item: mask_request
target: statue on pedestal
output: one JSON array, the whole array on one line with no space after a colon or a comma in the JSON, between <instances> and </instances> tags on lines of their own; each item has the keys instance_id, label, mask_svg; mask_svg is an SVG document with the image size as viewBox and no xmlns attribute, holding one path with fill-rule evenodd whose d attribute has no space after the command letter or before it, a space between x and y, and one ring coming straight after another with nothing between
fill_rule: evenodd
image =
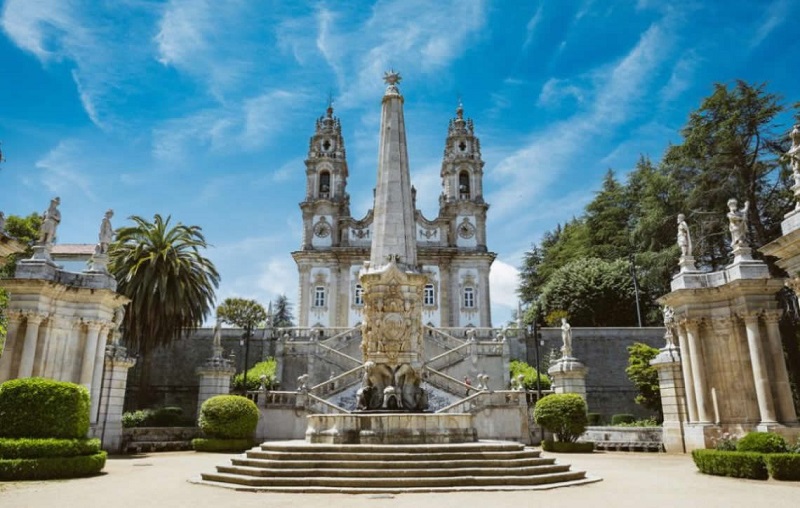
<instances>
[{"instance_id":1,"label":"statue on pedestal","mask_svg":"<svg viewBox=\"0 0 800 508\"><path fill-rule=\"evenodd\" d=\"M790 138L792 141L792 145L790 149L785 156L789 159L795 184L795 186L800 186L800 124L796 124L790 134Z\"/></svg>"},{"instance_id":2,"label":"statue on pedestal","mask_svg":"<svg viewBox=\"0 0 800 508\"><path fill-rule=\"evenodd\" d=\"M561 350L563 358L572 357L572 336L571 327L566 318L561 318L562 324L561 328L562 332L562 346Z\"/></svg>"},{"instance_id":3,"label":"statue on pedestal","mask_svg":"<svg viewBox=\"0 0 800 508\"><path fill-rule=\"evenodd\" d=\"M55 240L57 227L61 220L61 215L58 207L60 204L60 197L56 197L51 200L49 208L44 212L39 232L39 244L44 245L52 245Z\"/></svg>"},{"instance_id":4,"label":"statue on pedestal","mask_svg":"<svg viewBox=\"0 0 800 508\"><path fill-rule=\"evenodd\" d=\"M736 199L732 198L727 201L729 212L727 215L729 222L729 228L731 235L731 245L732 249L743 248L749 247L747 236L747 224L746 215L749 209L749 202L745 202L744 207L738 211L738 203Z\"/></svg>"},{"instance_id":5,"label":"statue on pedestal","mask_svg":"<svg viewBox=\"0 0 800 508\"><path fill-rule=\"evenodd\" d=\"M114 235L114 231L110 221L114 213L112 209L108 209L105 213L104 217L102 221L98 237L99 241L97 249L99 254L107 254L109 245L113 239Z\"/></svg>"},{"instance_id":6,"label":"statue on pedestal","mask_svg":"<svg viewBox=\"0 0 800 508\"><path fill-rule=\"evenodd\" d=\"M693 248L689 228L685 220L684 214L678 214L677 219L677 243L681 251L681 258L691 257Z\"/></svg>"}]
</instances>

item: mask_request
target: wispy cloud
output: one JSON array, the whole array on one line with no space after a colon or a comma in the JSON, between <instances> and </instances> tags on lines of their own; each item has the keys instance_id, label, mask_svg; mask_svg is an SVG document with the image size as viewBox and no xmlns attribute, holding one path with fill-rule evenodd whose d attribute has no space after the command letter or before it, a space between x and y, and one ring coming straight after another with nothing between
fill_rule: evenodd
<instances>
[{"instance_id":1,"label":"wispy cloud","mask_svg":"<svg viewBox=\"0 0 800 508\"><path fill-rule=\"evenodd\" d=\"M71 140L61 142L34 165L42 171L41 182L52 193L62 194L77 189L81 191L85 197L93 201L97 199L92 190L92 182L84 168L81 167L83 158L82 154L83 150L79 143Z\"/></svg>"},{"instance_id":2,"label":"wispy cloud","mask_svg":"<svg viewBox=\"0 0 800 508\"><path fill-rule=\"evenodd\" d=\"M760 22L757 26L754 34L750 40L749 45L751 49L758 47L778 26L787 20L787 16L790 3L786 0L774 0L767 8L763 10L763 15Z\"/></svg>"},{"instance_id":3,"label":"wispy cloud","mask_svg":"<svg viewBox=\"0 0 800 508\"><path fill-rule=\"evenodd\" d=\"M496 258L493 264L490 274L490 298L492 305L493 315L507 315L509 310L516 309L518 300L516 289L519 283L518 270L512 265ZM505 323L500 323L495 320L495 326L500 326ZM505 309L505 312L499 312L501 307Z\"/></svg>"},{"instance_id":4,"label":"wispy cloud","mask_svg":"<svg viewBox=\"0 0 800 508\"><path fill-rule=\"evenodd\" d=\"M532 42L537 29L543 18L543 14L544 2L541 2L538 6L536 12L531 18L526 25L526 30L525 39L522 46L523 50L527 49Z\"/></svg>"}]
</instances>

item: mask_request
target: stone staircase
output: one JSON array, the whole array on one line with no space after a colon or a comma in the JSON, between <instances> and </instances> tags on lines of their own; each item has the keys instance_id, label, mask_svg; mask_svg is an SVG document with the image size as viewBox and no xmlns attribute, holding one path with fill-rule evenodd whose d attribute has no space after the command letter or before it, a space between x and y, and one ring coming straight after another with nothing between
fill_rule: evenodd
<instances>
[{"instance_id":1,"label":"stone staircase","mask_svg":"<svg viewBox=\"0 0 800 508\"><path fill-rule=\"evenodd\" d=\"M363 494L492 490L527 490L544 489L595 482L598 478L587 478L584 471L571 471L569 465L555 464L555 458L540 458L540 452L512 442L486 441L471 443L416 445L335 445L313 444L300 441L266 442L233 459L230 465L218 466L215 473L205 473L194 482L248 491Z\"/></svg>"}]
</instances>

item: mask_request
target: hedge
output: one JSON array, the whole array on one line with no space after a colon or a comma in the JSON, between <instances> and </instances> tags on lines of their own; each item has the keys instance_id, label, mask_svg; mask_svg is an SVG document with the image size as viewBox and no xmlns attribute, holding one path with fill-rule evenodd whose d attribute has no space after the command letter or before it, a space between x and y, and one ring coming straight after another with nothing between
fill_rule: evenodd
<instances>
[{"instance_id":1,"label":"hedge","mask_svg":"<svg viewBox=\"0 0 800 508\"><path fill-rule=\"evenodd\" d=\"M258 423L259 411L254 402L244 397L236 395L219 395L210 398L203 403L198 421L199 427L207 437L225 439L251 439Z\"/></svg>"},{"instance_id":2,"label":"hedge","mask_svg":"<svg viewBox=\"0 0 800 508\"><path fill-rule=\"evenodd\" d=\"M783 453L788 451L787 444L783 437L777 434L764 432L750 432L736 442L736 451L747 452L772 453Z\"/></svg>"},{"instance_id":3,"label":"hedge","mask_svg":"<svg viewBox=\"0 0 800 508\"><path fill-rule=\"evenodd\" d=\"M192 440L192 446L195 451L205 452L226 453L239 453L253 447L255 443L252 439L229 439L207 438L196 438Z\"/></svg>"},{"instance_id":4,"label":"hedge","mask_svg":"<svg viewBox=\"0 0 800 508\"><path fill-rule=\"evenodd\" d=\"M796 453L771 453L763 456L770 476L776 480L791 481L800 481L800 454Z\"/></svg>"},{"instance_id":5,"label":"hedge","mask_svg":"<svg viewBox=\"0 0 800 508\"><path fill-rule=\"evenodd\" d=\"M600 413L588 413L587 416L587 421L589 426L598 426L602 425L602 414Z\"/></svg>"},{"instance_id":6,"label":"hedge","mask_svg":"<svg viewBox=\"0 0 800 508\"><path fill-rule=\"evenodd\" d=\"M101 444L99 439L67 439L45 438L0 438L0 459L28 459L50 457L68 457L97 454L100 450Z\"/></svg>"},{"instance_id":7,"label":"hedge","mask_svg":"<svg viewBox=\"0 0 800 508\"><path fill-rule=\"evenodd\" d=\"M546 440L542 442L542 448L544 451L560 453L592 453L594 449L594 442L566 442Z\"/></svg>"},{"instance_id":8,"label":"hedge","mask_svg":"<svg viewBox=\"0 0 800 508\"><path fill-rule=\"evenodd\" d=\"M0 481L21 480L39 480L83 477L98 474L104 467L107 456L106 451L101 451L91 455L64 457L53 457L29 459L0 459Z\"/></svg>"},{"instance_id":9,"label":"hedge","mask_svg":"<svg viewBox=\"0 0 800 508\"><path fill-rule=\"evenodd\" d=\"M195 425L194 420L183 415L183 410L179 407L163 407L161 408L143 409L124 413L122 416L122 427L127 428L152 427L191 427Z\"/></svg>"},{"instance_id":10,"label":"hedge","mask_svg":"<svg viewBox=\"0 0 800 508\"><path fill-rule=\"evenodd\" d=\"M21 438L82 438L87 435L90 423L89 407L90 403L88 390L82 386L72 383L39 378L25 378L6 381L0 385L0 437Z\"/></svg>"},{"instance_id":11,"label":"hedge","mask_svg":"<svg viewBox=\"0 0 800 508\"><path fill-rule=\"evenodd\" d=\"M692 450L692 457L699 470L703 473L713 475L765 480L769 477L764 455L756 452L739 452L721 451L709 449Z\"/></svg>"},{"instance_id":12,"label":"hedge","mask_svg":"<svg viewBox=\"0 0 800 508\"><path fill-rule=\"evenodd\" d=\"M535 422L556 435L558 441L567 442L575 441L585 430L588 422L587 417L587 408L585 400L578 394L564 393L566 394L552 394L544 397L535 404L534 411Z\"/></svg>"},{"instance_id":13,"label":"hedge","mask_svg":"<svg viewBox=\"0 0 800 508\"><path fill-rule=\"evenodd\" d=\"M617 414L613 415L612 414L611 423L612 426L616 425L632 423L636 421L636 417L631 414Z\"/></svg>"}]
</instances>

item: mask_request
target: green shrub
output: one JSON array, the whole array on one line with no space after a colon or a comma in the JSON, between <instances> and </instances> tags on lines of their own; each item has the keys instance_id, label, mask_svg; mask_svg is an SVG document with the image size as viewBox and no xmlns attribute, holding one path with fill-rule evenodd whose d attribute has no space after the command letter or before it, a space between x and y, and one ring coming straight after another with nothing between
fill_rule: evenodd
<instances>
[{"instance_id":1,"label":"green shrub","mask_svg":"<svg viewBox=\"0 0 800 508\"><path fill-rule=\"evenodd\" d=\"M240 453L254 446L255 442L251 439L229 439L207 438L196 438L192 440L192 446L195 451L222 453Z\"/></svg>"},{"instance_id":2,"label":"green shrub","mask_svg":"<svg viewBox=\"0 0 800 508\"><path fill-rule=\"evenodd\" d=\"M785 481L800 481L800 454L796 453L772 453L764 456L768 472L773 479Z\"/></svg>"},{"instance_id":3,"label":"green shrub","mask_svg":"<svg viewBox=\"0 0 800 508\"><path fill-rule=\"evenodd\" d=\"M251 439L258 422L259 412L254 402L244 397L236 395L218 395L210 398L203 403L198 422L201 429L207 437L226 439Z\"/></svg>"},{"instance_id":4,"label":"green shrub","mask_svg":"<svg viewBox=\"0 0 800 508\"><path fill-rule=\"evenodd\" d=\"M0 437L8 437L19 438L23 437L62 438L82 438L87 435L90 423L89 409L90 405L88 390L77 384L40 378L25 378L7 381L0 385Z\"/></svg>"},{"instance_id":5,"label":"green shrub","mask_svg":"<svg viewBox=\"0 0 800 508\"><path fill-rule=\"evenodd\" d=\"M648 418L646 419L636 420L631 422L618 424L615 426L624 427L660 427L660 425L655 418Z\"/></svg>"},{"instance_id":6,"label":"green shrub","mask_svg":"<svg viewBox=\"0 0 800 508\"><path fill-rule=\"evenodd\" d=\"M616 414L612 416L611 421L611 425L614 426L624 424L628 424L632 423L636 421L636 417L631 414Z\"/></svg>"},{"instance_id":7,"label":"green shrub","mask_svg":"<svg viewBox=\"0 0 800 508\"><path fill-rule=\"evenodd\" d=\"M725 433L717 440L714 446L714 449L720 451L737 451L737 438L727 433Z\"/></svg>"},{"instance_id":8,"label":"green shrub","mask_svg":"<svg viewBox=\"0 0 800 508\"><path fill-rule=\"evenodd\" d=\"M737 451L744 452L775 453L784 453L788 451L787 444L783 437L777 434L764 432L750 432L738 440L736 447Z\"/></svg>"},{"instance_id":9,"label":"green shrub","mask_svg":"<svg viewBox=\"0 0 800 508\"><path fill-rule=\"evenodd\" d=\"M764 480L768 479L768 473L763 454L754 452L730 452L707 449L692 450L692 457L699 470L704 474Z\"/></svg>"},{"instance_id":10,"label":"green shrub","mask_svg":"<svg viewBox=\"0 0 800 508\"><path fill-rule=\"evenodd\" d=\"M598 426L602 425L602 414L598 413L588 413L587 416L587 422L588 426Z\"/></svg>"},{"instance_id":11,"label":"green shrub","mask_svg":"<svg viewBox=\"0 0 800 508\"><path fill-rule=\"evenodd\" d=\"M536 403L534 410L534 418L537 424L554 433L559 441L566 442L574 442L585 430L588 422L587 417L587 406L583 398L577 394L552 394L543 398Z\"/></svg>"},{"instance_id":12,"label":"green shrub","mask_svg":"<svg viewBox=\"0 0 800 508\"><path fill-rule=\"evenodd\" d=\"M101 444L99 439L66 439L44 438L0 438L0 458L6 459L54 457L65 457L97 454L100 450Z\"/></svg>"},{"instance_id":13,"label":"green shrub","mask_svg":"<svg viewBox=\"0 0 800 508\"><path fill-rule=\"evenodd\" d=\"M526 390L536 390L537 386L536 387L537 372L535 368L524 362L516 360L512 360L509 365L510 375L512 380L516 380L519 375L523 375L523 385ZM539 373L539 382L541 390L549 390L551 386L551 379L545 374Z\"/></svg>"},{"instance_id":14,"label":"green shrub","mask_svg":"<svg viewBox=\"0 0 800 508\"><path fill-rule=\"evenodd\" d=\"M542 449L545 451L560 453L592 453L594 449L594 442L566 442L546 440L542 442Z\"/></svg>"},{"instance_id":15,"label":"green shrub","mask_svg":"<svg viewBox=\"0 0 800 508\"><path fill-rule=\"evenodd\" d=\"M103 469L107 456L106 451L101 451L91 455L61 457L0 459L0 481L23 480L40 480L64 478L73 478L89 476L97 474Z\"/></svg>"},{"instance_id":16,"label":"green shrub","mask_svg":"<svg viewBox=\"0 0 800 508\"><path fill-rule=\"evenodd\" d=\"M190 418L184 416L182 408L178 407L165 407L161 408L146 409L127 412L122 415L122 424L124 428L153 427L175 427L194 426L195 422Z\"/></svg>"},{"instance_id":17,"label":"green shrub","mask_svg":"<svg viewBox=\"0 0 800 508\"><path fill-rule=\"evenodd\" d=\"M260 390L261 382L260 375L266 375L265 381L267 389L272 389L275 387L277 380L276 374L277 362L274 358L268 358L267 360L257 363L247 371L247 390L250 391ZM244 387L244 376L242 372L233 377L232 390L237 391L242 391Z\"/></svg>"}]
</instances>

